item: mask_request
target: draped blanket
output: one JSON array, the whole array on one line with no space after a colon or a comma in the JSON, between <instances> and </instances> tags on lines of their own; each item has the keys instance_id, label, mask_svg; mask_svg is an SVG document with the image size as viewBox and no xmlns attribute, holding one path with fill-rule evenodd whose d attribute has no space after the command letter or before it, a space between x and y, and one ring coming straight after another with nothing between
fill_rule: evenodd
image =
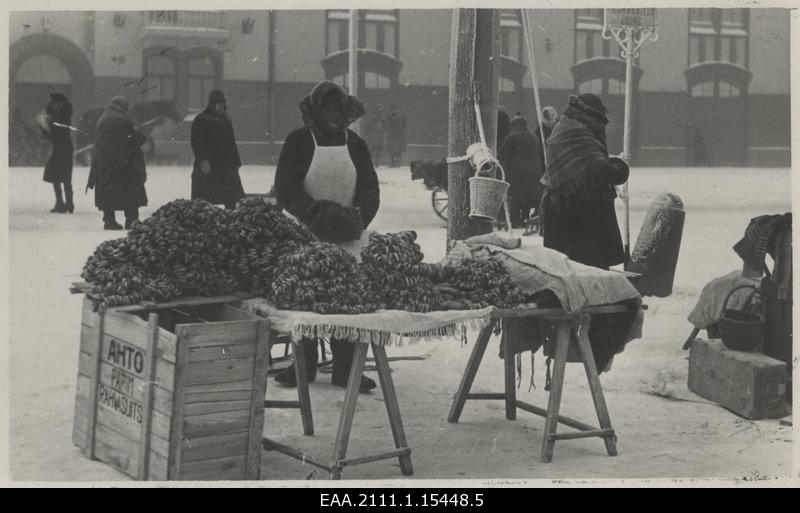
<instances>
[{"instance_id":1,"label":"draped blanket","mask_svg":"<svg viewBox=\"0 0 800 513\"><path fill-rule=\"evenodd\" d=\"M549 195L561 198L566 198L578 194L585 196L591 193L598 182L596 170L599 165L609 158L605 142L597 133L581 121L564 116L555 126L548 141L546 150L548 164L544 181Z\"/></svg>"}]
</instances>

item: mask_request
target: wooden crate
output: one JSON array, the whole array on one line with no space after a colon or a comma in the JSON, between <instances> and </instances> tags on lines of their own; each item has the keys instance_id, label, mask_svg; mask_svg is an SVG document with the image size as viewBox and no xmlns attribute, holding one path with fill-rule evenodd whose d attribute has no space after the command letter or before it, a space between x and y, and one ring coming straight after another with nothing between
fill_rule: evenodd
<instances>
[{"instance_id":1,"label":"wooden crate","mask_svg":"<svg viewBox=\"0 0 800 513\"><path fill-rule=\"evenodd\" d=\"M108 309L103 315L92 312L91 303L86 299L83 306L78 377L72 440L87 457L100 460L138 480L224 480L259 479L270 329L268 321L226 304L197 304L212 301L208 299L184 304L157 305L151 308L132 306Z\"/></svg>"},{"instance_id":2,"label":"wooden crate","mask_svg":"<svg viewBox=\"0 0 800 513\"><path fill-rule=\"evenodd\" d=\"M707 340L695 339L691 346L689 361L688 388L699 396L712 401L748 419L778 418L784 416L784 396L786 392L786 364L759 353L735 351L727 349L720 340Z\"/></svg>"}]
</instances>

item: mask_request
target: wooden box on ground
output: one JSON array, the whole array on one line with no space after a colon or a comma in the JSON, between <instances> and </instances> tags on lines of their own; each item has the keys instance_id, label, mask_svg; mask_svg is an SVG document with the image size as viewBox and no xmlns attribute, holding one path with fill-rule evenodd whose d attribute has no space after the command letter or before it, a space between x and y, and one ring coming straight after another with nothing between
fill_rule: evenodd
<instances>
[{"instance_id":1,"label":"wooden box on ground","mask_svg":"<svg viewBox=\"0 0 800 513\"><path fill-rule=\"evenodd\" d=\"M73 441L87 457L100 460L136 479L145 480L222 480L259 479L269 336L269 322L228 305L208 299L145 308L137 306L111 308L101 315L92 311L90 301L84 300L81 331L79 366L73 432Z\"/></svg>"},{"instance_id":2,"label":"wooden box on ground","mask_svg":"<svg viewBox=\"0 0 800 513\"><path fill-rule=\"evenodd\" d=\"M691 346L689 361L688 388L699 396L712 401L748 419L778 418L784 416L784 396L786 392L786 367L784 363L759 353L734 351L726 348L720 340L707 340L695 339Z\"/></svg>"}]
</instances>

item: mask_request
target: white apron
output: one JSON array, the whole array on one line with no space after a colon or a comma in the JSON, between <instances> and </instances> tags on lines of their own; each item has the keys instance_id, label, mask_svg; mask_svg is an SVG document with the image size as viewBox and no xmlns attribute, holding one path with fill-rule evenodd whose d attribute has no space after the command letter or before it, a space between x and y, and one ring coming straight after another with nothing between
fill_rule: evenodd
<instances>
[{"instance_id":1,"label":"white apron","mask_svg":"<svg viewBox=\"0 0 800 513\"><path fill-rule=\"evenodd\" d=\"M333 201L348 208L353 206L355 195L357 172L348 150L347 143L347 132L345 132L345 144L341 146L318 146L314 132L310 131L314 142L314 154L304 181L304 189L314 200L326 200ZM365 230L359 240L341 243L337 245L352 254L360 261L360 250L369 243L369 232Z\"/></svg>"},{"instance_id":2,"label":"white apron","mask_svg":"<svg viewBox=\"0 0 800 513\"><path fill-rule=\"evenodd\" d=\"M347 132L345 132L345 144L341 146L318 146L314 132L310 131L314 142L314 154L304 181L304 189L314 200L326 200L333 201L345 207L352 207L355 196L357 174L355 166L351 159L347 145Z\"/></svg>"}]
</instances>

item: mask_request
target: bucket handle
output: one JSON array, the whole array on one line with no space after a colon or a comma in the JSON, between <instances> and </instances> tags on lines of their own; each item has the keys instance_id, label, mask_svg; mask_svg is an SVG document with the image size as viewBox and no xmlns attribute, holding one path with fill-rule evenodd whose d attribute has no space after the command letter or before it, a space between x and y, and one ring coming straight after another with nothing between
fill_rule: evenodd
<instances>
[{"instance_id":1,"label":"bucket handle","mask_svg":"<svg viewBox=\"0 0 800 513\"><path fill-rule=\"evenodd\" d=\"M723 304L722 313L724 314L725 310L727 309L727 305L729 300L735 291L746 288L752 288L754 292L750 295L750 301L752 301L752 297L756 294L761 294L761 291L754 285L740 285L733 288L727 295Z\"/></svg>"},{"instance_id":2,"label":"bucket handle","mask_svg":"<svg viewBox=\"0 0 800 513\"><path fill-rule=\"evenodd\" d=\"M495 161L497 167L500 171L500 177L501 175L500 181L506 182L505 181L505 174L503 166L500 164L499 160L493 157ZM475 168L474 175L473 177L480 177L479 172L477 168ZM482 177L480 178L484 178L486 177Z\"/></svg>"}]
</instances>

